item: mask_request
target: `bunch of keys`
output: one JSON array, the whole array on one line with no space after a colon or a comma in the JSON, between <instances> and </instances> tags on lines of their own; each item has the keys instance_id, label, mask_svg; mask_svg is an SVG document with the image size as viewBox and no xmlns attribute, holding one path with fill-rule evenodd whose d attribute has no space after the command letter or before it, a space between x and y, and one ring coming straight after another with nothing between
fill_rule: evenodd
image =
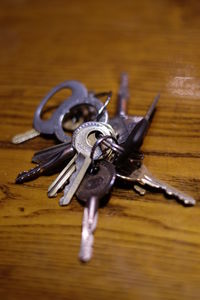
<instances>
[{"instance_id":1,"label":"bunch of keys","mask_svg":"<svg viewBox=\"0 0 200 300\"><path fill-rule=\"evenodd\" d=\"M48 188L48 196L51 198L56 197L59 192L64 190L64 194L60 199L59 204L62 206L69 205L74 195L85 206L83 216L80 253L79 254L80 261L87 262L92 258L94 239L94 232L97 225L98 213L98 209L105 201L109 196L117 178L125 182L133 182L133 188L143 196L147 188L159 190L172 197L185 206L191 206L195 205L195 199L188 195L155 178L142 163L143 156L140 150L154 114L160 95L156 96L145 116L131 116L127 114L127 105L129 97L128 82L128 77L126 73L122 73L118 96L118 103L116 115L109 120L106 108L112 93L103 93L96 95L88 93L86 89L81 83L74 81L67 81L52 90L43 100L37 109L34 118L34 127L35 135L43 134L54 135L62 143L35 153L31 160L38 165L29 171L25 171L19 174L16 179L16 183L22 183L36 178L45 173L54 173L63 168L57 177ZM72 127L72 138L63 131L63 121L67 114L72 114L72 108L77 107L79 105L88 105L94 113L90 120L84 119L82 123ZM70 99L64 101L54 114L50 120L46 121L41 119L41 113L43 108L46 103L56 92L63 88L72 88L72 95ZM24 134L14 138L14 142L24 141L31 136ZM104 105L98 98L107 95L107 100ZM73 118L78 119L76 115Z\"/></svg>"}]
</instances>

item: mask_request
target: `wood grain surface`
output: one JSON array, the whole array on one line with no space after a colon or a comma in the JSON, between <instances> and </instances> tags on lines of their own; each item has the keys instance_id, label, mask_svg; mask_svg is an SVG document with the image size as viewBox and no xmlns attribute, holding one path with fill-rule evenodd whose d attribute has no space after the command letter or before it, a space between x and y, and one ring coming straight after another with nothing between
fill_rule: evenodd
<instances>
[{"instance_id":1,"label":"wood grain surface","mask_svg":"<svg viewBox=\"0 0 200 300\"><path fill-rule=\"evenodd\" d=\"M128 1L108 0L97 1L9 0L0 0L0 81L1 127L0 210L0 300L27 299L173 299L199 299L200 295L200 163L200 17L200 2L193 0ZM114 188L110 201L106 207L100 209L98 227L95 234L94 257L88 264L81 264L78 259L83 209L75 199L68 207L59 207L58 198L49 200L45 191L55 176L44 176L34 181L21 185L15 185L15 178L18 173L31 167L31 158L34 152L45 147L55 144L55 140L45 139L40 137L21 145L13 145L10 139L16 134L31 129L34 110L44 95L54 86L60 82L73 79L82 81L88 89L98 91L113 90L113 97L108 109L112 117L116 111L116 97L121 71L128 72L130 80L130 93L129 114L143 115L157 92L161 91L161 98L152 124L144 143L145 163L154 175L172 185L192 195L197 201L196 207L186 209L175 201L166 199L162 194L148 192L143 198L130 189Z\"/></svg>"}]
</instances>

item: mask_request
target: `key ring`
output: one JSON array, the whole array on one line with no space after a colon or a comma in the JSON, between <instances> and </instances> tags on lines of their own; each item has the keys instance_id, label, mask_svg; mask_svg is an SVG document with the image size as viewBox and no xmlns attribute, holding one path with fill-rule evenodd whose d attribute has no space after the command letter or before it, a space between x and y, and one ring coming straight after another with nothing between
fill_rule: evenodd
<instances>
[{"instance_id":1,"label":"key ring","mask_svg":"<svg viewBox=\"0 0 200 300\"><path fill-rule=\"evenodd\" d=\"M105 111L107 107L107 106L109 103L112 96L112 91L108 91L110 92L105 92L94 94L94 96L98 98L100 97L107 96L107 98L104 104L100 109L97 114L96 119L98 121L99 121L102 115Z\"/></svg>"},{"instance_id":2,"label":"key ring","mask_svg":"<svg viewBox=\"0 0 200 300\"><path fill-rule=\"evenodd\" d=\"M94 154L96 149L101 143L112 149L114 152L118 152L118 154L120 154L124 153L124 148L118 145L117 143L117 139L113 136L109 135L104 135L106 136L102 136L99 138L97 140L93 146L91 152L90 157L92 161L92 165L94 165ZM114 141L111 144L108 140L110 139ZM108 149L105 149L105 153L106 151ZM103 151L102 154L104 154Z\"/></svg>"}]
</instances>

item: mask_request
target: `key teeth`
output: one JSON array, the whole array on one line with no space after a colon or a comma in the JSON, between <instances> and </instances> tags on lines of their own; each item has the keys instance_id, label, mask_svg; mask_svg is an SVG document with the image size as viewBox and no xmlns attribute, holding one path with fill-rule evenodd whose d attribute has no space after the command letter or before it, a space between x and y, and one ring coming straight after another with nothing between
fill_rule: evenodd
<instances>
[{"instance_id":1,"label":"key teeth","mask_svg":"<svg viewBox=\"0 0 200 300\"><path fill-rule=\"evenodd\" d=\"M28 179L29 176L28 171L22 171L24 172L20 172L17 177L15 181L15 183L20 184L24 182Z\"/></svg>"},{"instance_id":2,"label":"key teeth","mask_svg":"<svg viewBox=\"0 0 200 300\"><path fill-rule=\"evenodd\" d=\"M196 205L196 200L192 198L188 198L190 199L182 199L180 200L184 200L184 205L187 206L192 206Z\"/></svg>"},{"instance_id":3,"label":"key teeth","mask_svg":"<svg viewBox=\"0 0 200 300\"><path fill-rule=\"evenodd\" d=\"M162 191L163 191L165 195L170 197L171 199L172 197L174 198L183 205L188 207L189 206L193 206L196 204L196 200L190 196L177 190L176 188L172 187L165 183L164 186L160 181L153 177L144 165L143 166L143 176L141 179L143 183L144 184L145 184L152 187L157 188Z\"/></svg>"},{"instance_id":4,"label":"key teeth","mask_svg":"<svg viewBox=\"0 0 200 300\"><path fill-rule=\"evenodd\" d=\"M24 176L22 176L22 173L20 173L15 180L15 183L18 184L22 184L24 181Z\"/></svg>"},{"instance_id":5,"label":"key teeth","mask_svg":"<svg viewBox=\"0 0 200 300\"><path fill-rule=\"evenodd\" d=\"M20 184L25 183L23 182L29 181L36 178L37 176L40 172L40 168L39 166L34 168L33 168L28 171L24 171L18 174L17 179L16 177L15 183Z\"/></svg>"},{"instance_id":6,"label":"key teeth","mask_svg":"<svg viewBox=\"0 0 200 300\"><path fill-rule=\"evenodd\" d=\"M166 190L164 191L166 195L168 195L171 199L172 197L174 198L179 202L183 204L184 206L188 206L187 207L196 205L196 200L193 198L189 196L188 195L184 197L178 194L175 194L172 192Z\"/></svg>"},{"instance_id":7,"label":"key teeth","mask_svg":"<svg viewBox=\"0 0 200 300\"><path fill-rule=\"evenodd\" d=\"M184 206L192 206L196 205L196 200L190 196L189 196L185 194L184 195L183 197L182 195L177 193L173 193L172 191L168 191L166 188L165 193L171 197L173 197L174 196L176 200L182 202Z\"/></svg>"}]
</instances>

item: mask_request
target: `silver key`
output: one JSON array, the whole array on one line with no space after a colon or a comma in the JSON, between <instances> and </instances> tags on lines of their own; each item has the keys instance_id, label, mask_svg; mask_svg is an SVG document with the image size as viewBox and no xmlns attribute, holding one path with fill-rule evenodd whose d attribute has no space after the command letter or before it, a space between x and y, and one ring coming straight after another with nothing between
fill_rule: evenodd
<instances>
[{"instance_id":1,"label":"silver key","mask_svg":"<svg viewBox=\"0 0 200 300\"><path fill-rule=\"evenodd\" d=\"M12 143L15 144L19 144L31 139L32 139L40 135L40 132L34 129L30 129L32 130L29 130L23 133L15 135L12 139Z\"/></svg>"},{"instance_id":2,"label":"silver key","mask_svg":"<svg viewBox=\"0 0 200 300\"><path fill-rule=\"evenodd\" d=\"M105 160L101 160L96 166L96 171L93 173L87 173L77 191L76 196L81 202L85 202L84 214L83 215L82 230L81 245L80 250L79 257L81 261L86 262L90 260L92 256L94 239L93 235L97 225L98 213L98 207L103 204L102 200L105 199L105 196L109 195L114 184L116 176L115 166L110 162Z\"/></svg>"},{"instance_id":3,"label":"silver key","mask_svg":"<svg viewBox=\"0 0 200 300\"><path fill-rule=\"evenodd\" d=\"M66 109L66 113L68 113L70 109L76 104L82 102L83 104L83 100L87 95L87 90L84 85L79 82L75 81L66 81L59 84L50 90L40 103L37 108L34 115L33 125L33 129L21 134L16 135L12 140L13 143L18 144L24 142L42 134L54 134L58 130L64 131L61 123L59 127L57 120L63 116ZM72 89L72 95L63 101L61 105L54 111L50 119L46 120L41 119L41 115L44 108L47 102L58 92L63 89ZM63 137L57 136L60 141L65 141ZM66 138L68 142L70 140Z\"/></svg>"},{"instance_id":4,"label":"silver key","mask_svg":"<svg viewBox=\"0 0 200 300\"><path fill-rule=\"evenodd\" d=\"M55 197L57 194L58 190L65 186L65 185L69 179L74 180L75 176L75 175L72 174L76 171L77 173L81 166L81 162L83 161L84 157L80 155L80 161L79 161L75 164L76 159L77 157L77 153L68 164L62 171L59 175L49 187L48 190L48 196L51 197ZM109 133L110 133L111 128L109 124L103 123L104 128L109 131L106 132ZM90 139L90 143L94 144L96 140L94 136L93 134L92 139ZM95 122L89 122L88 126L95 126L93 125L97 123ZM85 127L86 122L83 126L80 127Z\"/></svg>"},{"instance_id":5,"label":"silver key","mask_svg":"<svg viewBox=\"0 0 200 300\"><path fill-rule=\"evenodd\" d=\"M109 122L110 124L114 129L117 135L118 141L119 144L123 144L132 130L136 125L143 117L141 116L135 116L127 115L127 109L129 97L128 77L127 73L122 73L121 76L120 81L120 85L118 93L117 102L117 110L115 116L110 119Z\"/></svg>"},{"instance_id":6,"label":"silver key","mask_svg":"<svg viewBox=\"0 0 200 300\"><path fill-rule=\"evenodd\" d=\"M63 188L66 183L69 179L70 177L75 171L76 170L75 161L77 157L77 153L70 161L67 165L53 182L49 187L48 190L48 197L55 197L57 196L57 192L62 188Z\"/></svg>"},{"instance_id":7,"label":"silver key","mask_svg":"<svg viewBox=\"0 0 200 300\"><path fill-rule=\"evenodd\" d=\"M82 229L81 245L80 250L79 256L80 260L84 262L88 262L91 259L93 250L94 236L93 234L96 229L98 218L98 204L96 200L96 196L92 197L88 203L88 206L85 206L83 214Z\"/></svg>"},{"instance_id":8,"label":"silver key","mask_svg":"<svg viewBox=\"0 0 200 300\"><path fill-rule=\"evenodd\" d=\"M191 206L196 204L196 203L195 199L188 195L171 186L156 178L148 171L147 167L142 164L139 168L136 168L129 172L128 169L130 170L130 160L129 162L129 166L123 166L123 170L121 167L117 171L117 177L118 177L124 180L138 183L144 187L145 185L154 188L158 189L162 191L168 195L176 198L185 205L187 206Z\"/></svg>"},{"instance_id":9,"label":"silver key","mask_svg":"<svg viewBox=\"0 0 200 300\"><path fill-rule=\"evenodd\" d=\"M103 122L107 122L108 118L108 114L102 102L96 97L92 94L88 94L87 90L84 85L77 81L66 81L59 84L55 87L46 95L37 108L34 115L33 124L34 130L28 131L24 134L20 134L14 137L12 140L13 143L21 143L26 141L41 134L48 135L55 135L59 141L64 142L71 142L71 137L64 131L63 124L65 122L65 118L70 116L75 108L83 106L88 107L93 107L97 114L100 112L99 121ZM52 114L48 120L43 120L41 116L45 106L50 99L58 92L63 89L71 89L72 93L70 97L69 97L62 102ZM74 120L76 124L68 122L67 126L73 125L72 126L71 130L80 123L75 121L76 117Z\"/></svg>"},{"instance_id":10,"label":"silver key","mask_svg":"<svg viewBox=\"0 0 200 300\"><path fill-rule=\"evenodd\" d=\"M91 158L90 156L92 148L96 140L90 138L94 133L104 135L110 135L115 136L114 131L110 125L104 123L98 122L87 122L80 126L74 133L72 137L72 144L76 150L78 155L76 159L75 166L76 169L69 179L69 184L65 186L64 192L64 196L60 200L60 205L68 205L79 186L85 174L91 163ZM101 156L102 152L99 146L95 151L94 156L95 161Z\"/></svg>"}]
</instances>

